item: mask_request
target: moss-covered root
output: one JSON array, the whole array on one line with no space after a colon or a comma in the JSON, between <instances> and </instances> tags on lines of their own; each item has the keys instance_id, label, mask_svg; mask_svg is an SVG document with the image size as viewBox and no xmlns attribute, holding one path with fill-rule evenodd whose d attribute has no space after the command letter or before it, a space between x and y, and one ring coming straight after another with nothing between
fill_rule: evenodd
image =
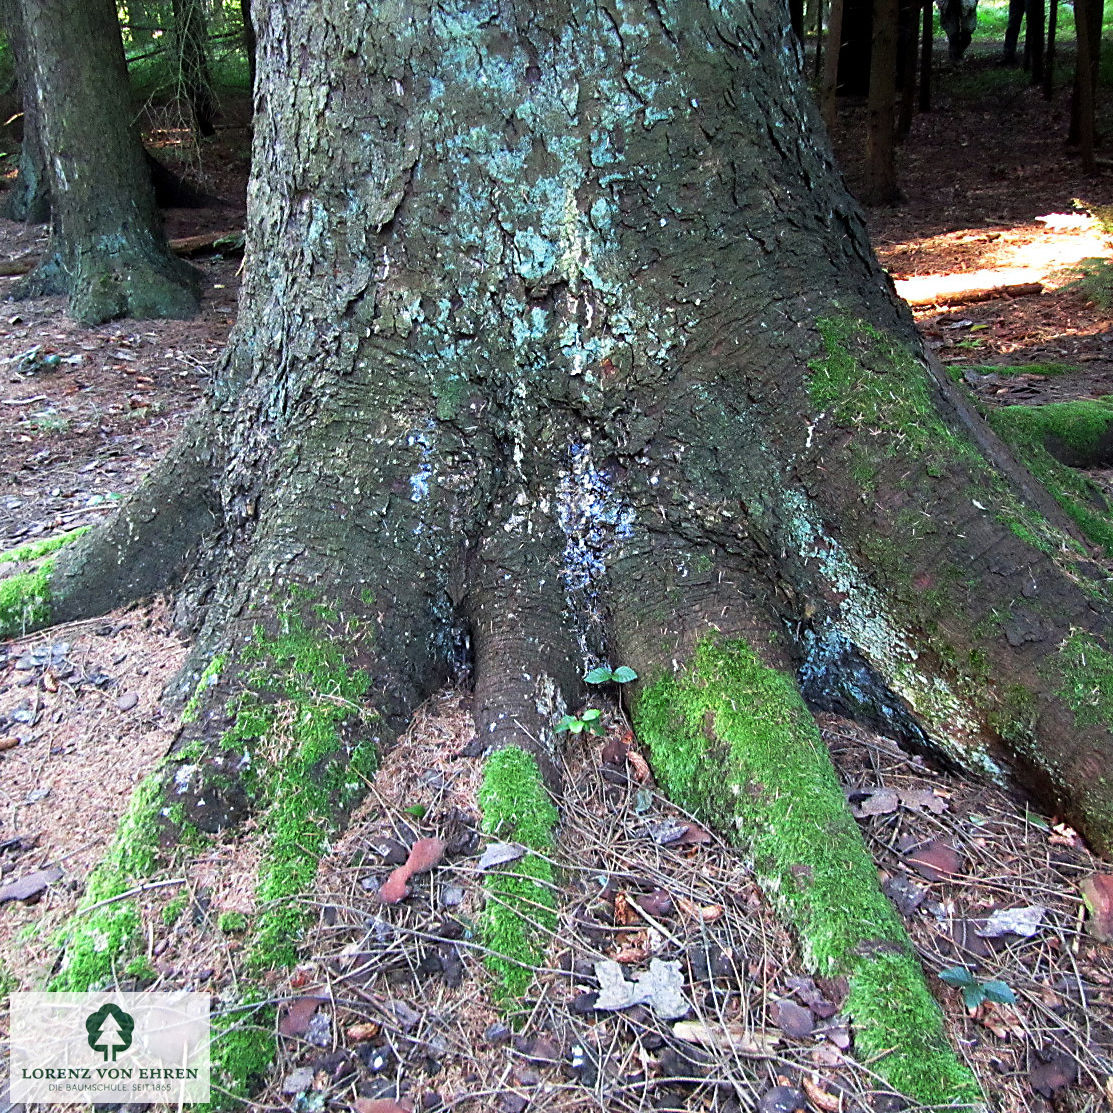
<instances>
[{"instance_id":1,"label":"moss-covered root","mask_svg":"<svg viewBox=\"0 0 1113 1113\"><path fill-rule=\"evenodd\" d=\"M59 932L56 941L64 951L61 970L49 985L52 991L82 992L112 986L143 939L141 912L137 895L129 895L156 871L158 857L160 808L162 800L162 773L156 770L137 787L102 862L91 873L78 908Z\"/></svg>"},{"instance_id":2,"label":"moss-covered root","mask_svg":"<svg viewBox=\"0 0 1113 1113\"><path fill-rule=\"evenodd\" d=\"M944 1037L941 1011L929 992L900 919L878 888L876 873L816 727L791 678L765 665L744 642L703 642L685 672L656 680L639 696L635 716L636 730L648 747L659 778L672 797L751 852L760 881L799 937L811 969L826 976L846 975L851 986L846 1008L854 1023L858 1053L896 1089L919 1102L938 1105L981 1104L983 1099L973 1075L957 1058Z\"/></svg>"},{"instance_id":3,"label":"moss-covered root","mask_svg":"<svg viewBox=\"0 0 1113 1113\"><path fill-rule=\"evenodd\" d=\"M24 544L0 553L0 566L11 565L16 570L0 580L0 638L17 637L26 632L49 624L51 617L50 578L56 552L87 532L87 526L52 537Z\"/></svg>"},{"instance_id":4,"label":"moss-covered root","mask_svg":"<svg viewBox=\"0 0 1113 1113\"><path fill-rule=\"evenodd\" d=\"M481 923L482 943L491 951L486 962L496 979L495 997L504 1005L511 1005L522 997L532 980L534 969L543 962L556 922L552 864L546 855L554 846L554 830L558 816L545 787L535 757L515 746L496 751L487 761L479 796L483 831L502 840L516 842L534 851L503 868L492 870L486 881L487 902Z\"/></svg>"}]
</instances>

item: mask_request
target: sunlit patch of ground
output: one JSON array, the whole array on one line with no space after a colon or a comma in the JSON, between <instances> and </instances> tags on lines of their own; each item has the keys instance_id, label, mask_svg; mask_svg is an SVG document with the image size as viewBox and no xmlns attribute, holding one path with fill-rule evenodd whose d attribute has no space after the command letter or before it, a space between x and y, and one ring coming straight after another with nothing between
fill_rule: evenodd
<instances>
[{"instance_id":1,"label":"sunlit patch of ground","mask_svg":"<svg viewBox=\"0 0 1113 1113\"><path fill-rule=\"evenodd\" d=\"M1113 258L1113 241L1096 217L1083 213L1052 213L1013 227L966 229L882 248L878 254L893 276L899 295L915 305L963 298L975 291L1002 287L1037 284L1047 291L1059 288L1078 277L1081 262L1097 258Z\"/></svg>"}]
</instances>

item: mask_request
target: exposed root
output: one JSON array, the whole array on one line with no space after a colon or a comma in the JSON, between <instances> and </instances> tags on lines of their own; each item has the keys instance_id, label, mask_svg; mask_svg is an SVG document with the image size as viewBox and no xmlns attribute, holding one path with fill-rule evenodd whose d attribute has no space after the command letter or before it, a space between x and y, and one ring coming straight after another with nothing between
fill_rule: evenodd
<instances>
[{"instance_id":1,"label":"exposed root","mask_svg":"<svg viewBox=\"0 0 1113 1113\"><path fill-rule=\"evenodd\" d=\"M854 1017L859 1052L898 1090L928 1104L980 1103L978 1084L946 1044L940 1011L928 991L901 922L877 886L875 871L846 804L827 752L791 678L765 665L747 644L704 641L681 673L661 676L643 692L636 706L636 723L664 786L676 799L750 851L763 887L799 934L812 970L826 976L846 976L850 983L847 1011Z\"/></svg>"}]
</instances>

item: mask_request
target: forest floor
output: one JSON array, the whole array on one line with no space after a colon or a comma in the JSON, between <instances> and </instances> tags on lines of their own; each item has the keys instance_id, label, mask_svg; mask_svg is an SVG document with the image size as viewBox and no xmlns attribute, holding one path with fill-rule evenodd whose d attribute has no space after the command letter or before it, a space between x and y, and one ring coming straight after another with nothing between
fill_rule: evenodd
<instances>
[{"instance_id":1,"label":"forest floor","mask_svg":"<svg viewBox=\"0 0 1113 1113\"><path fill-rule=\"evenodd\" d=\"M580 740L569 752L559 851L559 924L547 962L513 1023L487 1003L489 979L473 929L482 897L476 796L479 774L466 692L445 691L427 704L383 764L345 834L332 846L304 903L313 920L296 969L274 974L266 988L277 1005L278 1060L254 1107L312 1111L396 1098L404 1109L520 1110L893 1110L906 1107L851 1057L852 1033L838 1012L845 986L811 977L739 857L657 794L637 758L623 756L624 723L613 714L609 739ZM1035 815L1007 793L935 771L858 726L826 716L821 724L885 886L904 918L945 1013L951 1039L1001 1111L1094 1111L1113 1101L1113 949L1087 935L1078 882L1103 867L1056 817ZM1113 395L1113 316L1075 283L1093 258L1113 259L1104 206L1113 206L1113 174L1086 177L1065 151L1066 96L1045 102L1019 72L998 69L977 52L958 69L943 69L933 114L918 117L900 158L906 205L868 213L876 248L895 279L993 285L994 276L1039 283L1042 293L916 310L928 342L989 406ZM168 749L176 723L158 697L185 655L165 601L0 644L0 885L37 876L42 884L17 899L0 887L0 990L41 985L59 959L52 934L72 911L137 782ZM205 390L236 312L237 259L200 260L205 292L202 316L191 322L118 322L86 330L66 320L61 299L0 303L0 550L102 519L165 449ZM145 891L146 962L120 972L120 984L209 991L221 1009L235 1000L243 929L252 915L260 833L250 824ZM615 958L634 976L653 956L680 962L696 1022L678 1031L644 1006L599 1012L595 962ZM235 119L190 163L223 204L168 214L172 236L239 227L248 137ZM400 905L382 905L377 889L417 836L445 836L453 851ZM936 974L955 965L1009 986L1017 1000L969 1009ZM864 108L846 107L835 139L852 184L858 169ZM42 248L43 231L0 222L0 259ZM152 138L169 153L182 136L167 128Z\"/></svg>"}]
</instances>

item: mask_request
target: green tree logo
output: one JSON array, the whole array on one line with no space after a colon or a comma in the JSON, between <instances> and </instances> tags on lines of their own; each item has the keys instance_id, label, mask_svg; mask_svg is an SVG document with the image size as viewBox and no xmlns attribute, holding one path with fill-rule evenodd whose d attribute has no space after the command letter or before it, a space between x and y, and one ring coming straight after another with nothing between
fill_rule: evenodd
<instances>
[{"instance_id":1,"label":"green tree logo","mask_svg":"<svg viewBox=\"0 0 1113 1113\"><path fill-rule=\"evenodd\" d=\"M127 1050L131 1046L134 1023L133 1017L113 1003L107 1003L88 1016L85 1023L88 1034L88 1042L91 1048L102 1053L105 1061L115 1061L119 1052Z\"/></svg>"}]
</instances>

